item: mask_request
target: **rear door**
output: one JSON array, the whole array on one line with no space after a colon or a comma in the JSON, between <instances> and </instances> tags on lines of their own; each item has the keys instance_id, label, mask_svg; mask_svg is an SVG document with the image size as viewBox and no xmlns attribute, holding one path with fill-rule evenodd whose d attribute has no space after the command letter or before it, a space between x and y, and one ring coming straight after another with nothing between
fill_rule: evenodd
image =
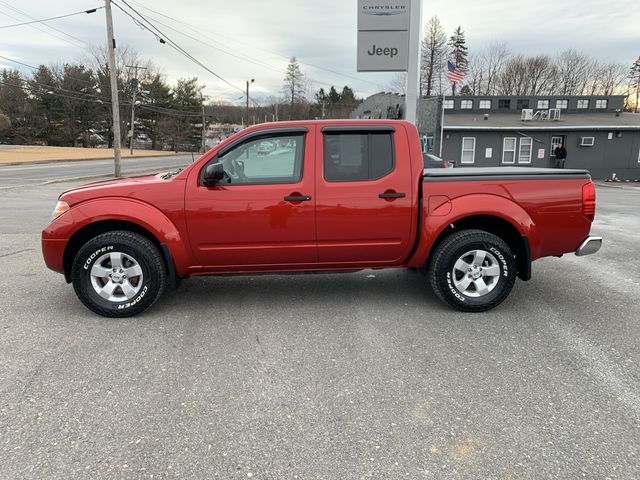
<instances>
[{"instance_id":1,"label":"rear door","mask_svg":"<svg viewBox=\"0 0 640 480\"><path fill-rule=\"evenodd\" d=\"M241 270L245 267L271 269L286 268L297 265L307 265L317 262L315 230L314 183L314 156L315 132L304 127L295 127L253 132L222 151L211 162L220 162L224 165L225 179L214 186L204 186L201 176L203 168L191 175L185 198L188 228L192 247L200 263L208 270Z\"/></svg>"},{"instance_id":2,"label":"rear door","mask_svg":"<svg viewBox=\"0 0 640 480\"><path fill-rule=\"evenodd\" d=\"M412 182L409 152L406 134L400 126L325 126L319 132L316 168L316 221L319 263L369 266L375 264L387 265L402 263L412 244L409 237L412 221Z\"/></svg>"}]
</instances>

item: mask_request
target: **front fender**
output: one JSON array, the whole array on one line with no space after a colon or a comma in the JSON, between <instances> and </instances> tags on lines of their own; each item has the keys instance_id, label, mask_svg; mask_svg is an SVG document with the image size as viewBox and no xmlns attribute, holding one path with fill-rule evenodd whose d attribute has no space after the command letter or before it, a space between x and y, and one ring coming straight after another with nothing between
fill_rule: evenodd
<instances>
[{"instance_id":1,"label":"front fender","mask_svg":"<svg viewBox=\"0 0 640 480\"><path fill-rule=\"evenodd\" d=\"M70 211L77 231L92 223L111 220L118 220L133 223L147 230L162 244L166 244L170 251L175 264L177 273L181 276L186 276L190 262L190 255L186 240L175 225L162 211L147 203L136 199L124 198L103 198L87 201L72 207Z\"/></svg>"},{"instance_id":2,"label":"front fender","mask_svg":"<svg viewBox=\"0 0 640 480\"><path fill-rule=\"evenodd\" d=\"M532 258L537 258L539 253L536 249L540 243L536 226L527 212L515 202L502 196L490 194L469 194L452 199L442 196L432 196L424 202L423 220L418 246L407 266L419 268L424 265L436 240L448 226L464 218L481 215L497 217L508 222L516 228L521 235L526 235L531 245L531 252Z\"/></svg>"}]
</instances>

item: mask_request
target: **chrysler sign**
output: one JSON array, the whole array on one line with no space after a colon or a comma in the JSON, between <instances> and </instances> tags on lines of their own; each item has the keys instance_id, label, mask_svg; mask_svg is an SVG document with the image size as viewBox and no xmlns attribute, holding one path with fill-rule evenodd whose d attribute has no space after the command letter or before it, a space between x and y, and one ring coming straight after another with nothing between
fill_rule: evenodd
<instances>
[{"instance_id":1,"label":"chrysler sign","mask_svg":"<svg viewBox=\"0 0 640 480\"><path fill-rule=\"evenodd\" d=\"M409 34L410 0L358 0L358 32L357 71L407 71Z\"/></svg>"},{"instance_id":2,"label":"chrysler sign","mask_svg":"<svg viewBox=\"0 0 640 480\"><path fill-rule=\"evenodd\" d=\"M409 31L409 0L388 1L380 0L359 0L358 5L358 31L367 30L396 30Z\"/></svg>"}]
</instances>

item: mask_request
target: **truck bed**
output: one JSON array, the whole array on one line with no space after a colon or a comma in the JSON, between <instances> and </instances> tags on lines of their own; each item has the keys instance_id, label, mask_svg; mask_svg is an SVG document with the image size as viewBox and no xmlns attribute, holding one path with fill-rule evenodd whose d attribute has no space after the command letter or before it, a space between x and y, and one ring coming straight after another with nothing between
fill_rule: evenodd
<instances>
[{"instance_id":1,"label":"truck bed","mask_svg":"<svg viewBox=\"0 0 640 480\"><path fill-rule=\"evenodd\" d=\"M423 170L423 179L426 181L457 181L482 180L489 179L493 180L524 179L528 180L537 178L542 179L548 179L555 177L566 179L572 179L576 178L585 179L590 179L590 175L587 170L577 169L563 169L543 168L521 167L462 167L445 169L440 168L426 169Z\"/></svg>"}]
</instances>

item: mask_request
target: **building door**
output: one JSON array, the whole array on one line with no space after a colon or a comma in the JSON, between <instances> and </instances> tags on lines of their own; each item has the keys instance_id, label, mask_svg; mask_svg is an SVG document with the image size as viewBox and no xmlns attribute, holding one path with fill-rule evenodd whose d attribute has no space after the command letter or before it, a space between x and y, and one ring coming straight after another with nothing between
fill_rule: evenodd
<instances>
[{"instance_id":1,"label":"building door","mask_svg":"<svg viewBox=\"0 0 640 480\"><path fill-rule=\"evenodd\" d=\"M552 136L551 141L550 156L551 158L555 158L554 152L556 147L559 145L565 145L566 148L566 136L561 135L559 136Z\"/></svg>"}]
</instances>

